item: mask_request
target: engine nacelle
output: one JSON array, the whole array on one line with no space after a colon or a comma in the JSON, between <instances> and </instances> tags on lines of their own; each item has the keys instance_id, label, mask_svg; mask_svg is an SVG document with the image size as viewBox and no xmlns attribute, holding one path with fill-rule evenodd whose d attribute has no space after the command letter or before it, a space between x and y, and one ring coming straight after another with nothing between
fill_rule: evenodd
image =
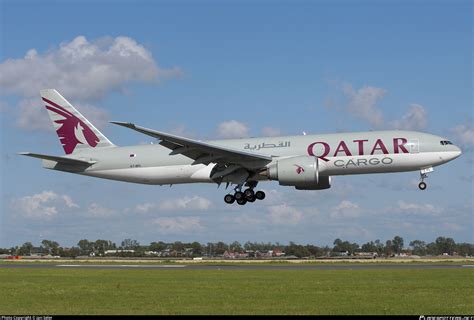
<instances>
[{"instance_id":1,"label":"engine nacelle","mask_svg":"<svg viewBox=\"0 0 474 320\"><path fill-rule=\"evenodd\" d=\"M270 180L278 180L279 184L285 186L293 186L299 190L319 190L331 188L331 177L322 175L320 174L324 173L325 166L317 157L307 156L298 156L295 157L278 160L267 168L267 175Z\"/></svg>"}]
</instances>

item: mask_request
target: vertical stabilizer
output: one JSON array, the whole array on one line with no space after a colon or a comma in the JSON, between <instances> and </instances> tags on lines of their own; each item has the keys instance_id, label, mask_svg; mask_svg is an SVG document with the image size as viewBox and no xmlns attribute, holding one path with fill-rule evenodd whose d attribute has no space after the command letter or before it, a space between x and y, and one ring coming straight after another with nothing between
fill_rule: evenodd
<instances>
[{"instance_id":1,"label":"vertical stabilizer","mask_svg":"<svg viewBox=\"0 0 474 320\"><path fill-rule=\"evenodd\" d=\"M57 134L66 154L69 154L80 151L81 149L92 148L113 147L114 145L93 125L78 111L62 96L55 89L46 89L40 91L41 96Z\"/></svg>"}]
</instances>

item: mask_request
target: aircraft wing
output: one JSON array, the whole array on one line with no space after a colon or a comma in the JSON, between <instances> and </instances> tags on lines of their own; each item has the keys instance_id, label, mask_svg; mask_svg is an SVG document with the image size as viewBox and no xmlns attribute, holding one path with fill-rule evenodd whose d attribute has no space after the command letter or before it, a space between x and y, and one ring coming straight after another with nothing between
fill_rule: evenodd
<instances>
[{"instance_id":1,"label":"aircraft wing","mask_svg":"<svg viewBox=\"0 0 474 320\"><path fill-rule=\"evenodd\" d=\"M167 133L141 127L131 123L112 121L111 123L126 127L161 140L160 144L172 150L169 155L182 154L194 160L193 164L204 164L215 163L227 165L236 164L244 168L252 170L261 168L272 161L271 156L247 152L230 148L219 146L205 142L182 137Z\"/></svg>"}]
</instances>

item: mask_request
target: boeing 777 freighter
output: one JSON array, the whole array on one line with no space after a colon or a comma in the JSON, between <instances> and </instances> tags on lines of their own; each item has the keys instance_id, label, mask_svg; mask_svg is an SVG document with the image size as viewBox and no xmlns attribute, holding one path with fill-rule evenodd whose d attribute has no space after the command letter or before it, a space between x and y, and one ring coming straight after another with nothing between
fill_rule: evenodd
<instances>
[{"instance_id":1,"label":"boeing 777 freighter","mask_svg":"<svg viewBox=\"0 0 474 320\"><path fill-rule=\"evenodd\" d=\"M447 139L430 134L412 131L376 131L294 136L248 138L226 140L202 141L187 138L146 128L131 123L115 121L111 123L128 128L160 140L158 144L117 147L54 89L41 90L41 96L65 152L66 156L56 156L33 153L20 153L24 155L42 159L45 168L95 177L143 184L166 185L203 182L219 184L223 183L235 185L234 192L225 195L224 201L230 205L236 201L239 205L265 199L265 192L254 190L260 181L275 180L281 185L294 187L299 190L321 190L331 188L331 176L341 175L416 171L420 172L419 189L426 190L425 179L434 167L448 162L460 156L462 151Z\"/></svg>"}]
</instances>

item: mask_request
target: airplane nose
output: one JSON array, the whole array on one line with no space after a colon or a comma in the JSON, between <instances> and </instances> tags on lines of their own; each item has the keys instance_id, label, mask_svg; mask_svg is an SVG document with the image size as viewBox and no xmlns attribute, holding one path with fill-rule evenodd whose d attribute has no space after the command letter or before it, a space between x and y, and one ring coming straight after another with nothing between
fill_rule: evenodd
<instances>
[{"instance_id":1,"label":"airplane nose","mask_svg":"<svg viewBox=\"0 0 474 320\"><path fill-rule=\"evenodd\" d=\"M455 154L456 154L455 158L459 157L462 153L462 150L457 146L455 146Z\"/></svg>"},{"instance_id":2,"label":"airplane nose","mask_svg":"<svg viewBox=\"0 0 474 320\"><path fill-rule=\"evenodd\" d=\"M458 147L454 145L450 145L448 150L445 151L440 154L440 160L444 161L443 162L443 163L451 161L457 158L462 154L462 150Z\"/></svg>"}]
</instances>

